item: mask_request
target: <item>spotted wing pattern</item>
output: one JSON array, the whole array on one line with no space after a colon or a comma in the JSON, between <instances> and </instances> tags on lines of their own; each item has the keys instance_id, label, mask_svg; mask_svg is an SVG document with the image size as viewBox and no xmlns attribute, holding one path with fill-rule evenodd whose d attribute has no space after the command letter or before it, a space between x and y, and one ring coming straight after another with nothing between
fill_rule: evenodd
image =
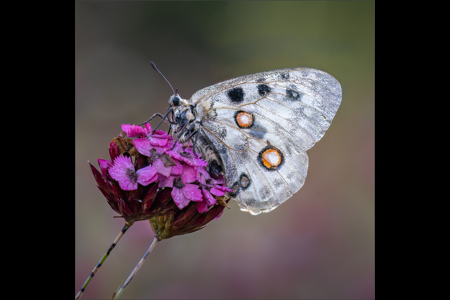
<instances>
[{"instance_id":1,"label":"spotted wing pattern","mask_svg":"<svg viewBox=\"0 0 450 300\"><path fill-rule=\"evenodd\" d=\"M341 88L339 82L332 76L322 71L308 68L291 68L249 75L222 82L196 92L189 101L196 105L197 115L202 116L201 141L200 145L212 147L222 161L228 186L234 190L231 195L238 203L241 210L256 214L273 210L299 190L303 185L307 174L308 162L306 151L322 138L329 126L341 102Z\"/></svg>"}]
</instances>

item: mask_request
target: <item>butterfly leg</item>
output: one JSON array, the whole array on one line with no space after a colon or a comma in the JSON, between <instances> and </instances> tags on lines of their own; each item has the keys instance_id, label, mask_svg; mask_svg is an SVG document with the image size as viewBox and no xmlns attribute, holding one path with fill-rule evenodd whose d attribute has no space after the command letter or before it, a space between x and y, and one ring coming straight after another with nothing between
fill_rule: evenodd
<instances>
[{"instance_id":1,"label":"butterfly leg","mask_svg":"<svg viewBox=\"0 0 450 300\"><path fill-rule=\"evenodd\" d=\"M170 107L166 114L162 117L162 119L158 125L153 129L153 131L154 133L157 129L162 123L173 109L174 108ZM177 124L176 123L172 123L170 120L169 123L173 124Z\"/></svg>"},{"instance_id":2,"label":"butterfly leg","mask_svg":"<svg viewBox=\"0 0 450 300\"><path fill-rule=\"evenodd\" d=\"M169 150L173 150L177 142L184 133L187 127L187 123L181 130L180 134L178 135L174 143L172 148Z\"/></svg>"},{"instance_id":3,"label":"butterfly leg","mask_svg":"<svg viewBox=\"0 0 450 300\"><path fill-rule=\"evenodd\" d=\"M156 113L149 118L149 119L142 123L137 126L140 126L147 123L153 119L154 117L158 116L162 118L163 118L163 115L159 113Z\"/></svg>"},{"instance_id":4,"label":"butterfly leg","mask_svg":"<svg viewBox=\"0 0 450 300\"><path fill-rule=\"evenodd\" d=\"M197 140L199 135L200 130L197 130L195 137L195 139L193 145L193 151L195 157L196 154L196 150L195 152Z\"/></svg>"},{"instance_id":5,"label":"butterfly leg","mask_svg":"<svg viewBox=\"0 0 450 300\"><path fill-rule=\"evenodd\" d=\"M158 126L162 123L167 116L172 110L170 107L169 110L166 114L167 115L163 115L160 113L156 113L149 118L149 119L142 123L137 126L139 126L143 125L147 123L153 119L154 117L158 116L162 118L162 120L160 124ZM166 120L171 124L176 124L176 123L170 120Z\"/></svg>"}]
</instances>

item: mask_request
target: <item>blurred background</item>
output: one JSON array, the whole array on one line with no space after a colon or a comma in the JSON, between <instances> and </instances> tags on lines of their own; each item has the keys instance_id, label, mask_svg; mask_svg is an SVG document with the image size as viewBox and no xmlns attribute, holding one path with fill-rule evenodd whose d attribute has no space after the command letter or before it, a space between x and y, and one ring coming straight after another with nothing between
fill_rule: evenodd
<instances>
[{"instance_id":1,"label":"blurred background","mask_svg":"<svg viewBox=\"0 0 450 300\"><path fill-rule=\"evenodd\" d=\"M171 89L149 64L152 60L184 98L188 98L199 89L235 77L265 71L291 67L312 67L328 72L341 82L343 93L342 103L331 126L321 141L308 151L310 161L306 184L297 194L272 212L256 216L240 211L235 201L230 202L231 210L225 210L221 218L196 233L172 238L158 244L120 299L178 298L263 299L374 299L374 1L305 1L273 2L266 1L200 2L76 2L75 4L76 132L75 295L124 225L123 220L116 218L96 185L87 161L97 166L97 158L109 159L108 144L120 132L122 123L139 124L156 112L165 112ZM152 241L153 233L147 221L134 224L124 236L88 286L82 299L108 299L134 268Z\"/></svg>"}]
</instances>

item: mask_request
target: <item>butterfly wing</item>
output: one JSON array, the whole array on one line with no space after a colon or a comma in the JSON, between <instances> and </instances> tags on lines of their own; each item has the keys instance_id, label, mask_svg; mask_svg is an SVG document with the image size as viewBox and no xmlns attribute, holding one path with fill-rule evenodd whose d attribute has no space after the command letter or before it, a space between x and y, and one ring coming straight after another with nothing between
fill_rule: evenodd
<instances>
[{"instance_id":1,"label":"butterfly wing","mask_svg":"<svg viewBox=\"0 0 450 300\"><path fill-rule=\"evenodd\" d=\"M255 214L272 211L299 190L304 183L306 177L308 162L306 151L322 138L329 126L340 104L341 98L341 88L339 82L330 75L322 71L308 68L291 68L238 77L200 90L191 97L190 102L196 104L198 116L203 116L201 132L203 143L211 145L222 161L228 186L234 189L233 195L242 210Z\"/></svg>"}]
</instances>

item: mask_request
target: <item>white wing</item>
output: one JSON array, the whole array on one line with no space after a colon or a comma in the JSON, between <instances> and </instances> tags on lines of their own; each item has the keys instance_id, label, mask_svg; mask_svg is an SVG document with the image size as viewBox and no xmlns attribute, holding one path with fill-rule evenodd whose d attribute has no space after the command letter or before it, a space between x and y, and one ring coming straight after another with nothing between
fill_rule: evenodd
<instances>
[{"instance_id":1,"label":"white wing","mask_svg":"<svg viewBox=\"0 0 450 300\"><path fill-rule=\"evenodd\" d=\"M200 90L191 97L190 102L196 104L198 116L203 116L202 139L212 145L222 161L225 171L228 186L235 189L234 197L242 210L255 214L271 211L289 198L302 187L305 181L308 165L306 151L322 138L329 126L341 102L341 88L339 82L330 75L322 71L308 68L293 68L266 72L236 78Z\"/></svg>"}]
</instances>

